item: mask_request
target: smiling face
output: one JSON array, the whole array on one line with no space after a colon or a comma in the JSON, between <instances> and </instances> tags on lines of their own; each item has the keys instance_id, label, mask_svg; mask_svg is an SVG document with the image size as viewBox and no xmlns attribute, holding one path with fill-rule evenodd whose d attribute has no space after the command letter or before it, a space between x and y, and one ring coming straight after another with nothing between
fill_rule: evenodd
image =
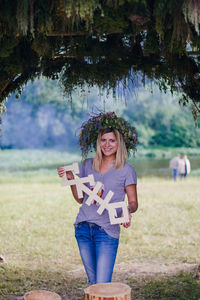
<instances>
[{"instance_id":1,"label":"smiling face","mask_svg":"<svg viewBox=\"0 0 200 300\"><path fill-rule=\"evenodd\" d=\"M103 134L100 140L100 148L103 154L103 155L108 157L111 156L115 157L118 148L118 144L117 139L114 133L112 132L107 133Z\"/></svg>"}]
</instances>

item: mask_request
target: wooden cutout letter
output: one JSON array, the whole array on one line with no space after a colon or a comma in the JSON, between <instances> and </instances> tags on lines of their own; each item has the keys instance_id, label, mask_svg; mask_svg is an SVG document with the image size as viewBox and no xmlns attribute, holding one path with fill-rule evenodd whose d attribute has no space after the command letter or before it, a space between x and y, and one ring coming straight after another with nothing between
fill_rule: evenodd
<instances>
[{"instance_id":1,"label":"wooden cutout letter","mask_svg":"<svg viewBox=\"0 0 200 300\"><path fill-rule=\"evenodd\" d=\"M124 200L123 202L119 202L111 203L108 205L108 209L110 221L111 224L119 224L129 222L129 218L127 206ZM117 217L116 208L120 208L122 209L122 213L123 217Z\"/></svg>"},{"instance_id":2,"label":"wooden cutout letter","mask_svg":"<svg viewBox=\"0 0 200 300\"><path fill-rule=\"evenodd\" d=\"M86 177L69 180L67 179L66 172L62 179L62 186L75 185L76 185L77 189L78 197L81 198L83 197L83 192L89 196L87 200L86 199L86 203L89 207L93 202L95 200L97 201L100 206L97 211L97 213L101 215L105 209L107 209L109 214L110 223L113 224L119 224L128 222L129 220L128 210L125 201L110 203L109 203L114 194L111 190L108 193L104 199L103 199L97 195L99 189L104 185L100 182L96 182L96 185L94 180L94 176L91 174ZM74 164L68 166L64 166L65 171L71 171L75 173L75 174L79 174L79 170L78 163L72 163ZM117 217L116 208L121 208L123 217ZM94 186L93 190L89 189L84 183L88 183L92 186Z\"/></svg>"}]
</instances>

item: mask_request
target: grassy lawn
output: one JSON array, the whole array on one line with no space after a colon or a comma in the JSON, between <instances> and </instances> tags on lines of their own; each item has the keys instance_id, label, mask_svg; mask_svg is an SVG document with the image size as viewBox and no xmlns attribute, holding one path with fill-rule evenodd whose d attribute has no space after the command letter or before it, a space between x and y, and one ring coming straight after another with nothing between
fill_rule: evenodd
<instances>
[{"instance_id":1,"label":"grassy lawn","mask_svg":"<svg viewBox=\"0 0 200 300\"><path fill-rule=\"evenodd\" d=\"M0 173L0 252L6 260L8 264L0 264L0 300L13 299L13 296L19 297L23 296L25 292L36 289L47 289L62 295L62 299L83 299L83 289L88 285L85 275L82 270L82 266L74 235L73 225L79 206L72 198L69 188L61 187L60 180L55 172L39 172L32 170L23 173L23 169L19 172L8 173L4 169ZM200 254L199 250L200 240L199 230L200 226L199 212L200 208L199 177L189 177L185 180L174 183L172 180L155 177L139 178L138 185L139 209L132 219L132 227L128 229L122 228L119 248L116 265L149 264L158 264L167 266L171 264L200 264ZM158 274L153 276L137 276L125 271L115 278L130 285L133 293L133 299L165 299L200 300L200 280L194 276L196 272L172 274L162 276Z\"/></svg>"}]
</instances>

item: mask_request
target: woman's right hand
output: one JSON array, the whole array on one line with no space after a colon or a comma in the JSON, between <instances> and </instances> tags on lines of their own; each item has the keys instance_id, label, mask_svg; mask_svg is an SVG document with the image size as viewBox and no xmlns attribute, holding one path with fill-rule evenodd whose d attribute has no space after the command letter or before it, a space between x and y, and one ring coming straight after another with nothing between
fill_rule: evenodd
<instances>
[{"instance_id":1,"label":"woman's right hand","mask_svg":"<svg viewBox=\"0 0 200 300\"><path fill-rule=\"evenodd\" d=\"M59 177L63 177L65 174L65 172L68 180L73 180L74 178L74 176L72 172L70 171L65 171L64 166L60 166L62 167L58 167L57 169Z\"/></svg>"}]
</instances>

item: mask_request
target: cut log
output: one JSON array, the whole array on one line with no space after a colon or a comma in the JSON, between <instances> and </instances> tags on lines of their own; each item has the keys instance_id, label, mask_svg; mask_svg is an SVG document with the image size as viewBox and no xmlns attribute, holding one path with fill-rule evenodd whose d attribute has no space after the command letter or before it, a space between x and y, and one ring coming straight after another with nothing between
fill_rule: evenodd
<instances>
[{"instance_id":1,"label":"cut log","mask_svg":"<svg viewBox=\"0 0 200 300\"><path fill-rule=\"evenodd\" d=\"M48 291L43 290L40 290L36 291L31 291L25 294L24 296L24 300L61 300L61 298L58 294Z\"/></svg>"},{"instance_id":2,"label":"cut log","mask_svg":"<svg viewBox=\"0 0 200 300\"><path fill-rule=\"evenodd\" d=\"M88 287L84 290L84 300L131 300L131 289L128 285L118 282L114 282L110 283L101 283L92 285Z\"/></svg>"}]
</instances>

